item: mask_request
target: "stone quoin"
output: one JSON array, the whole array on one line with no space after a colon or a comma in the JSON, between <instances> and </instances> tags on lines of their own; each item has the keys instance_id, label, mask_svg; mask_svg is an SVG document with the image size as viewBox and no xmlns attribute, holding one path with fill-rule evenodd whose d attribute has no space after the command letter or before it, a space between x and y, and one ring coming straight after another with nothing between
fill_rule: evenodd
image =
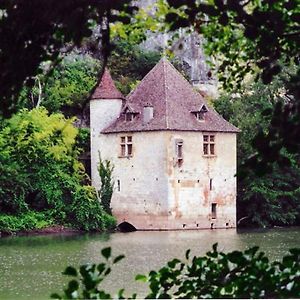
<instances>
[{"instance_id":1,"label":"stone quoin","mask_svg":"<svg viewBox=\"0 0 300 300\"><path fill-rule=\"evenodd\" d=\"M139 230L158 230L224 228L236 227L236 136L239 130L221 117L171 64L163 57L158 64L151 70L131 93L125 98L116 88L108 70L105 71L100 84L95 90L90 102L92 184L99 190L101 184L97 169L100 150L102 160L110 160L114 166L113 178L115 183L111 204L113 214L117 219L118 224L129 223Z\"/></svg>"}]
</instances>

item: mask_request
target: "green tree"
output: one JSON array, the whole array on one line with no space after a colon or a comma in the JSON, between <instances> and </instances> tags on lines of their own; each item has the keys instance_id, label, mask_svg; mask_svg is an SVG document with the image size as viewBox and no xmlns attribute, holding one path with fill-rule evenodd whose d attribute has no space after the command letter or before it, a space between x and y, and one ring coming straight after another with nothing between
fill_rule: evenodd
<instances>
[{"instance_id":1,"label":"green tree","mask_svg":"<svg viewBox=\"0 0 300 300\"><path fill-rule=\"evenodd\" d=\"M112 214L111 209L111 200L113 192L114 185L113 174L114 167L110 161L106 160L102 161L101 157L99 152L99 160L98 171L101 183L101 189L100 187L99 195L100 201L104 209L108 214Z\"/></svg>"},{"instance_id":2,"label":"green tree","mask_svg":"<svg viewBox=\"0 0 300 300\"><path fill-rule=\"evenodd\" d=\"M288 225L297 224L300 219L300 191L299 187L300 181L300 159L299 154L288 153L286 149L282 149L281 154L289 164L282 161L274 162L272 172L265 173L263 169L255 172L249 168L245 168L245 164L253 154L257 146L255 136L258 131L268 132L271 116L265 112L273 109L279 99L282 101L288 101L285 97L285 78L276 78L271 84L265 85L260 82L248 82L233 94L226 94L214 101L214 105L217 111L226 119L241 129L238 138L238 193L237 204L239 225L271 226L278 225ZM276 153L269 152L269 155L276 155ZM257 176L258 171L261 171L260 176Z\"/></svg>"},{"instance_id":3,"label":"green tree","mask_svg":"<svg viewBox=\"0 0 300 300\"><path fill-rule=\"evenodd\" d=\"M46 73L37 77L38 79L33 87L31 88L25 86L21 92L18 102L17 108L19 109L26 108L33 108L39 105L45 107L50 113L57 112L63 112L65 115L70 116L79 115L82 111L83 105L97 81L97 77L100 66L99 60L93 59L89 54L81 55L72 52L64 58L52 71L50 75Z\"/></svg>"},{"instance_id":4,"label":"green tree","mask_svg":"<svg viewBox=\"0 0 300 300\"><path fill-rule=\"evenodd\" d=\"M74 147L78 130L72 125L73 119L67 120L60 114L50 114L43 108L28 111L24 110L5 122L0 132L0 210L2 214L16 215L32 211L48 212L58 224L69 224L74 227L86 230L98 230L103 229L114 224L114 219L105 213L96 196L95 189L88 184L89 180L85 174L82 164L78 162L79 151Z\"/></svg>"},{"instance_id":5,"label":"green tree","mask_svg":"<svg viewBox=\"0 0 300 300\"><path fill-rule=\"evenodd\" d=\"M111 54L108 64L108 68L109 68L113 77L116 81L116 85L119 90L125 95L129 93L136 84L139 81L152 69L159 60L161 56L159 52L143 50L138 46L129 41L120 39L115 41L115 47Z\"/></svg>"}]
</instances>

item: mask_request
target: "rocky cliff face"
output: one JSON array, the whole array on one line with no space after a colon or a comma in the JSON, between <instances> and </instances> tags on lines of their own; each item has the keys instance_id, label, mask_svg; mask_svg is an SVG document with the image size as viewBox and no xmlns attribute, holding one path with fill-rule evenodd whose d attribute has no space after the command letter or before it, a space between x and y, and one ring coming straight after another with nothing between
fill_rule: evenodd
<instances>
[{"instance_id":1,"label":"rocky cliff face","mask_svg":"<svg viewBox=\"0 0 300 300\"><path fill-rule=\"evenodd\" d=\"M217 97L217 83L207 63L207 58L204 54L203 47L203 38L195 32L188 35L183 32L179 32L179 39L172 44L172 49L176 56L186 67L187 74L189 75L191 83L201 91L211 97ZM148 50L161 50L167 47L167 43L170 38L170 34L163 34L149 33L147 40L140 46ZM149 8L155 5L156 0L140 0L135 2L140 8Z\"/></svg>"}]
</instances>

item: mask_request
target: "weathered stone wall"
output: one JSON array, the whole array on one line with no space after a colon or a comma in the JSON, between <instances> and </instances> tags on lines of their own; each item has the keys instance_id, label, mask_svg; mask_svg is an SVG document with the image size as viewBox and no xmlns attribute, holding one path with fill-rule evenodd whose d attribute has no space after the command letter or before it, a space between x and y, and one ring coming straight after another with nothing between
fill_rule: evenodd
<instances>
[{"instance_id":1,"label":"weathered stone wall","mask_svg":"<svg viewBox=\"0 0 300 300\"><path fill-rule=\"evenodd\" d=\"M90 116L91 154L91 171L92 183L98 190L100 187L100 181L98 173L97 168L99 161L99 151L103 148L101 144L104 138L100 133L104 128L108 127L111 123L117 119L120 114L122 106L122 99L101 99L97 100L90 100Z\"/></svg>"},{"instance_id":2,"label":"weathered stone wall","mask_svg":"<svg viewBox=\"0 0 300 300\"><path fill-rule=\"evenodd\" d=\"M154 132L140 132L128 134L102 134L95 147L101 151L102 158L111 160L115 166L114 173L115 187L112 202L113 213L119 222L127 221L139 229L180 229L217 228L236 227L236 133L215 133L216 156L212 157L203 157L203 136L202 132L170 131ZM121 136L128 136L132 136L133 146L133 157L120 157L120 142ZM180 168L176 162L175 140L183 139L183 162ZM212 203L216 203L217 211L217 219L212 219L211 210ZM99 176L93 178L93 184L99 185ZM210 179L212 180L210 191Z\"/></svg>"},{"instance_id":3,"label":"weathered stone wall","mask_svg":"<svg viewBox=\"0 0 300 300\"><path fill-rule=\"evenodd\" d=\"M157 228L155 219L161 219L167 223L168 200L168 183L164 168L166 164L167 150L165 146L165 136L164 132L142 132L144 133L122 134L112 134L102 135L102 140L99 140L98 146L100 150L103 159L109 159L114 165L114 179L115 183L112 201L112 210L119 223L126 221L141 229L146 229ZM133 153L132 157L120 157L120 141L122 136L128 136L132 136L133 148ZM97 183L99 176L93 180Z\"/></svg>"},{"instance_id":4,"label":"weathered stone wall","mask_svg":"<svg viewBox=\"0 0 300 300\"><path fill-rule=\"evenodd\" d=\"M169 222L177 227L194 229L199 228L223 228L236 226L236 133L214 133L215 137L215 156L207 157L203 155L203 135L208 133L191 132L168 133L168 167L167 171L169 178L169 186L168 200L170 215ZM175 164L174 141L177 139L183 139L183 162L181 167ZM213 220L211 212L213 203L216 203L217 214L217 218Z\"/></svg>"}]
</instances>

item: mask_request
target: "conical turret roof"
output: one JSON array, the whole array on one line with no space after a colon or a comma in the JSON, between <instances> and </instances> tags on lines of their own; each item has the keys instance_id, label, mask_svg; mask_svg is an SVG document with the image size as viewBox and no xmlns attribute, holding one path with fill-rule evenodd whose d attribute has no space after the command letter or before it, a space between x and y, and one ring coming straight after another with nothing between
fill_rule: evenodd
<instances>
[{"instance_id":1,"label":"conical turret roof","mask_svg":"<svg viewBox=\"0 0 300 300\"><path fill-rule=\"evenodd\" d=\"M156 66L150 71L133 91L126 97L126 105L129 105L136 113L135 117L130 121L126 121L126 118L121 115L116 121L103 131L103 133L144 131L163 130L194 131L231 132L237 132L240 130L221 117L214 109L209 106L199 92L195 90L190 84L173 66L167 59L162 58ZM143 111L145 106L150 105L153 106L154 116L146 125L143 121ZM207 109L204 122L197 119L195 113L201 110L204 104Z\"/></svg>"},{"instance_id":2,"label":"conical turret roof","mask_svg":"<svg viewBox=\"0 0 300 300\"><path fill-rule=\"evenodd\" d=\"M94 91L94 92L91 97L91 100L96 99L123 99L124 97L121 92L117 89L111 76L110 73L106 67L100 83L99 85L98 85Z\"/></svg>"}]
</instances>

